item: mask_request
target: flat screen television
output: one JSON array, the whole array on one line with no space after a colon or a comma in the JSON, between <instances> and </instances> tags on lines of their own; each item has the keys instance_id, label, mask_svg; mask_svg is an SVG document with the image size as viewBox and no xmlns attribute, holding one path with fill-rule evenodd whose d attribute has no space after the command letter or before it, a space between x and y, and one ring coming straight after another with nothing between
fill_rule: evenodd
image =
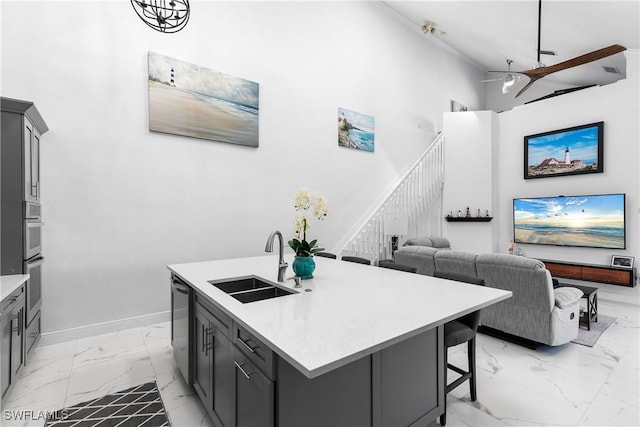
<instances>
[{"instance_id":1,"label":"flat screen television","mask_svg":"<svg viewBox=\"0 0 640 427\"><path fill-rule=\"evenodd\" d=\"M514 243L521 243L564 246L618 249L625 249L626 245L625 230L625 194L604 194L600 195L566 196L527 198L517 198L513 200Z\"/></svg>"},{"instance_id":2,"label":"flat screen television","mask_svg":"<svg viewBox=\"0 0 640 427\"><path fill-rule=\"evenodd\" d=\"M527 179L595 173L603 173L603 155L604 121L588 124L526 136L524 138L524 178Z\"/></svg>"}]
</instances>

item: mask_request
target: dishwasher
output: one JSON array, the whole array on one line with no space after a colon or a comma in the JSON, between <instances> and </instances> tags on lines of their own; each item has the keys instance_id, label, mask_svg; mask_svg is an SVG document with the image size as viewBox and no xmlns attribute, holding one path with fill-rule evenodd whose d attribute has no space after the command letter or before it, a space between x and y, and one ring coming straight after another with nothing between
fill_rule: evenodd
<instances>
[{"instance_id":1,"label":"dishwasher","mask_svg":"<svg viewBox=\"0 0 640 427\"><path fill-rule=\"evenodd\" d=\"M190 287L173 274L171 286L171 314L172 318L171 325L171 340L174 358L187 384L191 384L191 376L189 359L190 349L190 317L191 291Z\"/></svg>"}]
</instances>

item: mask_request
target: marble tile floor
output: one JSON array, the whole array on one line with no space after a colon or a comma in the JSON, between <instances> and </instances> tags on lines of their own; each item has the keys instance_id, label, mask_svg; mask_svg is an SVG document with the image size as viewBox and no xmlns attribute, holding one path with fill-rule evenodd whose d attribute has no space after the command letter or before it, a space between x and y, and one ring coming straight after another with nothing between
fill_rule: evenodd
<instances>
[{"instance_id":1,"label":"marble tile floor","mask_svg":"<svg viewBox=\"0 0 640 427\"><path fill-rule=\"evenodd\" d=\"M470 403L468 384L464 383L448 395L447 426L640 426L640 307L639 288L628 290L627 298L607 298L605 291L599 294L599 311L618 318L605 332L593 348L571 343L557 347L543 347L533 350L480 334L477 341L478 400ZM152 380L157 381L170 421L174 427L214 426L193 390L185 384L173 360L170 342L170 324L166 322L107 334L39 347L34 350L29 365L23 368L16 383L2 409L1 426L43 426L44 420L18 421L7 419L7 411L26 410L37 416L38 411L55 410ZM449 357L451 362L466 368L466 345L450 349Z\"/></svg>"}]
</instances>

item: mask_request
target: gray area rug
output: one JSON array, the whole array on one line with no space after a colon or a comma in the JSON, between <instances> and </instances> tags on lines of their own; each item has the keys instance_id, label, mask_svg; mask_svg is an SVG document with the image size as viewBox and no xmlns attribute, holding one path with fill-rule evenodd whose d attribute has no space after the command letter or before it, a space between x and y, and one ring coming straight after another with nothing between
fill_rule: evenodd
<instances>
[{"instance_id":1,"label":"gray area rug","mask_svg":"<svg viewBox=\"0 0 640 427\"><path fill-rule=\"evenodd\" d=\"M602 334L610 325L614 323L616 319L615 317L598 314L598 322L591 322L591 330L588 330L585 328L580 327L577 338L571 341L574 343L579 344L591 347L595 345L597 341Z\"/></svg>"},{"instance_id":2,"label":"gray area rug","mask_svg":"<svg viewBox=\"0 0 640 427\"><path fill-rule=\"evenodd\" d=\"M162 400L155 382L149 382L99 398L55 411L55 419L48 419L44 427L60 427L64 426L87 427L170 427Z\"/></svg>"}]
</instances>

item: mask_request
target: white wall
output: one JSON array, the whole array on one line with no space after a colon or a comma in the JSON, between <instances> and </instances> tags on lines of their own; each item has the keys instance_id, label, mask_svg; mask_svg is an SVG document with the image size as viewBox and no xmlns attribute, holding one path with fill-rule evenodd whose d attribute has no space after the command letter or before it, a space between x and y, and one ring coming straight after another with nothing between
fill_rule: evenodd
<instances>
[{"instance_id":1,"label":"white wall","mask_svg":"<svg viewBox=\"0 0 640 427\"><path fill-rule=\"evenodd\" d=\"M481 216L486 216L487 210L490 216L494 216L495 204L493 178L495 167L493 156L496 147L497 127L497 113L490 111L475 111L471 112L444 113L445 160L445 175L443 191L443 204L444 216L449 215L457 216L459 211L466 217L466 208L469 207L471 216L477 216L477 209L481 210ZM442 235L449 239L452 249L461 250L477 253L489 253L494 251L494 232L497 222L447 222L441 217L443 231Z\"/></svg>"},{"instance_id":2,"label":"white wall","mask_svg":"<svg viewBox=\"0 0 640 427\"><path fill-rule=\"evenodd\" d=\"M526 256L609 265L612 254L640 256L639 224L640 188L640 173L638 168L640 131L638 119L640 115L639 96L638 52L624 52L627 56L627 79L605 86L591 88L533 103L499 114L499 150L498 154L499 174L496 187L500 196L497 215L499 219L498 250L505 253L513 237L512 212L512 199L520 197L614 193L626 193L627 250L613 250L586 248L570 248L535 245L520 245ZM604 173L528 180L523 180L523 137L527 135L594 122L605 121L604 136Z\"/></svg>"},{"instance_id":3,"label":"white wall","mask_svg":"<svg viewBox=\"0 0 640 427\"><path fill-rule=\"evenodd\" d=\"M483 75L467 64L447 54L388 15L383 8L367 2L192 2L192 16L186 28L177 34L159 34L141 22L128 1L108 2L2 1L1 95L34 101L51 129L42 139L42 183L45 251L43 330L49 332L169 310L169 290L166 264L261 254L269 232L278 228L291 237L293 211L292 196L301 184L325 194L331 210L326 222L313 225L312 234L331 248L389 185L412 164L442 125L442 115L453 98L476 110L484 105ZM153 51L260 83L260 145L257 149L149 132L147 122L147 51ZM353 109L376 117L376 146L374 154L341 148L337 144L336 119L338 106Z\"/></svg>"}]
</instances>

